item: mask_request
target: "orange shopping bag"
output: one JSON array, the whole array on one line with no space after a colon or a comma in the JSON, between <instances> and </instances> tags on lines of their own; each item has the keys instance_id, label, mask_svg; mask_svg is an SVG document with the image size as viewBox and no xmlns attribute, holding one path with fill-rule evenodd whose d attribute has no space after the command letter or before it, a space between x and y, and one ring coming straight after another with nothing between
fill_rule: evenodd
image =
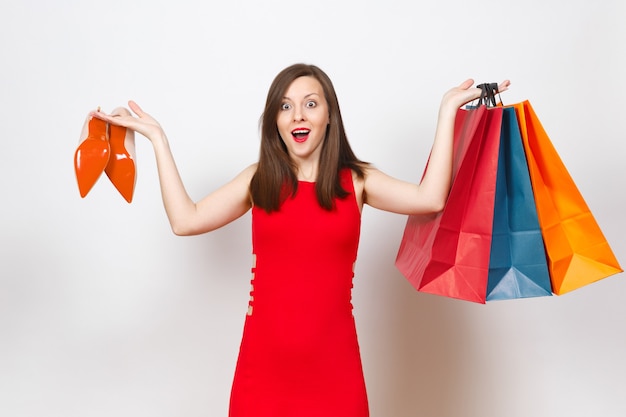
<instances>
[{"instance_id":1,"label":"orange shopping bag","mask_svg":"<svg viewBox=\"0 0 626 417\"><path fill-rule=\"evenodd\" d=\"M518 120L528 164L537 212L547 254L552 290L557 295L571 291L609 276L623 271L597 223L542 126L529 102L525 101L514 105Z\"/></svg>"}]
</instances>

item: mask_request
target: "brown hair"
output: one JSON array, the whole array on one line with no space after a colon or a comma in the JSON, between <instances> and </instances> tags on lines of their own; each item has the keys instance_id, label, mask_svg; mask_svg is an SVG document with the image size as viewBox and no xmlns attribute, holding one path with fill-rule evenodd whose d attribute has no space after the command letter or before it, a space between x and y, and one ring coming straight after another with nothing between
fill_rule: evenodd
<instances>
[{"instance_id":1,"label":"brown hair","mask_svg":"<svg viewBox=\"0 0 626 417\"><path fill-rule=\"evenodd\" d=\"M296 168L279 134L276 121L283 98L291 83L299 77L308 76L315 78L322 86L329 112L329 123L321 151L316 189L317 198L320 206L332 211L334 198L345 198L349 193L340 184L339 173L341 169L348 168L354 171L361 179L364 175L364 167L366 163L357 159L350 146L345 132L336 93L329 77L319 68L313 65L296 64L282 70L275 78L270 87L261 119L261 139L260 152L257 170L251 181L250 190L253 203L268 212L277 211L284 200L290 195L295 196L298 184Z\"/></svg>"}]
</instances>

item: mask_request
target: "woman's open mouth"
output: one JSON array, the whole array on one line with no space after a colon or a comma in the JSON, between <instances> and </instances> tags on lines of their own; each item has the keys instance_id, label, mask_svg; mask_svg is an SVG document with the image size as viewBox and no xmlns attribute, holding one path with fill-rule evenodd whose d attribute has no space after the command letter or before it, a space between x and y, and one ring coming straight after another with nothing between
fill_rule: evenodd
<instances>
[{"instance_id":1,"label":"woman's open mouth","mask_svg":"<svg viewBox=\"0 0 626 417\"><path fill-rule=\"evenodd\" d=\"M294 130L291 133L293 138L296 142L301 143L305 142L308 138L310 133L310 129L299 128Z\"/></svg>"}]
</instances>

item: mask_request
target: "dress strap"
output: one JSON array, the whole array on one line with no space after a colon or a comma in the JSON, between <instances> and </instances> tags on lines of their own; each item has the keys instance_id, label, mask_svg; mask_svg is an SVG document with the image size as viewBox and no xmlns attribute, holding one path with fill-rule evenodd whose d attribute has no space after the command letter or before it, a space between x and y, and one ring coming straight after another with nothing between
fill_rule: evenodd
<instances>
[{"instance_id":1,"label":"dress strap","mask_svg":"<svg viewBox=\"0 0 626 417\"><path fill-rule=\"evenodd\" d=\"M340 183L345 190L353 194L354 194L354 185L352 175L352 170L349 168L342 168L339 173L340 179Z\"/></svg>"}]
</instances>

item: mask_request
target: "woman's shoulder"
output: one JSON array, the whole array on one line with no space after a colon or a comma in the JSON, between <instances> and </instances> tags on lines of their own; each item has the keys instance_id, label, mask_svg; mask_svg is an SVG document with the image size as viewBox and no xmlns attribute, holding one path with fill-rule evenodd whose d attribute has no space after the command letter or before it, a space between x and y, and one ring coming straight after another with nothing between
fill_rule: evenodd
<instances>
[{"instance_id":1,"label":"woman's shoulder","mask_svg":"<svg viewBox=\"0 0 626 417\"><path fill-rule=\"evenodd\" d=\"M352 177L353 182L355 186L359 185L362 190L363 185L370 174L374 172L379 172L372 164L365 162L360 162L354 166L350 168L345 168L350 170Z\"/></svg>"},{"instance_id":2,"label":"woman's shoulder","mask_svg":"<svg viewBox=\"0 0 626 417\"><path fill-rule=\"evenodd\" d=\"M247 180L249 183L256 172L257 171L258 163L254 163L249 165L240 172L237 177L241 178L242 179Z\"/></svg>"},{"instance_id":3,"label":"woman's shoulder","mask_svg":"<svg viewBox=\"0 0 626 417\"><path fill-rule=\"evenodd\" d=\"M244 187L247 191L253 178L257 170L257 164L255 163L248 166L241 171L232 179L231 183L240 185L238 186Z\"/></svg>"},{"instance_id":4,"label":"woman's shoulder","mask_svg":"<svg viewBox=\"0 0 626 417\"><path fill-rule=\"evenodd\" d=\"M252 176L256 173L258 166L258 162L255 162L246 167L242 172L242 173L246 173L251 176Z\"/></svg>"},{"instance_id":5,"label":"woman's shoulder","mask_svg":"<svg viewBox=\"0 0 626 417\"><path fill-rule=\"evenodd\" d=\"M356 181L365 182L370 175L377 175L381 173L377 168L370 164L364 164L360 166L360 172L356 170L352 170L353 179Z\"/></svg>"}]
</instances>

